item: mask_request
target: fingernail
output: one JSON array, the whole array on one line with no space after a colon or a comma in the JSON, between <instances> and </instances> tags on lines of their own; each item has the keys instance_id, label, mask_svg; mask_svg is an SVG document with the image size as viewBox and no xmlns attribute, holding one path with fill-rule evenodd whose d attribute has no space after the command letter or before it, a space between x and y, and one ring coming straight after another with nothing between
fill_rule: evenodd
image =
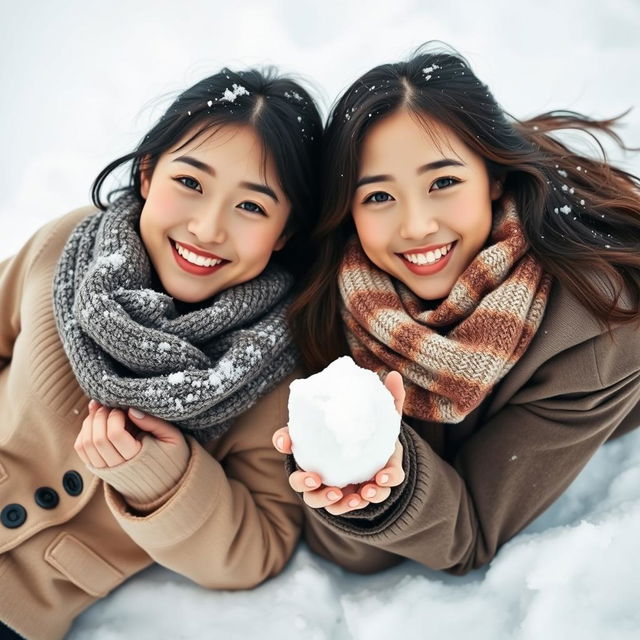
<instances>
[{"instance_id":1,"label":"fingernail","mask_svg":"<svg viewBox=\"0 0 640 640\"><path fill-rule=\"evenodd\" d=\"M130 408L129 411L132 416L138 419L140 419L145 418L146 414L137 409L133 408Z\"/></svg>"},{"instance_id":2,"label":"fingernail","mask_svg":"<svg viewBox=\"0 0 640 640\"><path fill-rule=\"evenodd\" d=\"M371 498L375 496L377 492L376 491L375 489L371 488L369 488L366 492L365 494L367 498Z\"/></svg>"},{"instance_id":3,"label":"fingernail","mask_svg":"<svg viewBox=\"0 0 640 640\"><path fill-rule=\"evenodd\" d=\"M283 436L279 436L276 441L276 447L277 449L282 450L284 445L284 440Z\"/></svg>"},{"instance_id":4,"label":"fingernail","mask_svg":"<svg viewBox=\"0 0 640 640\"><path fill-rule=\"evenodd\" d=\"M349 500L348 504L350 507L354 507L358 506L360 501L356 498L352 498L354 499Z\"/></svg>"},{"instance_id":5,"label":"fingernail","mask_svg":"<svg viewBox=\"0 0 640 640\"><path fill-rule=\"evenodd\" d=\"M334 501L338 499L340 497L339 494L334 491L329 491L327 494L327 498L332 501Z\"/></svg>"},{"instance_id":6,"label":"fingernail","mask_svg":"<svg viewBox=\"0 0 640 640\"><path fill-rule=\"evenodd\" d=\"M317 482L312 478L310 477L306 477L304 481L304 484L308 487L312 488L316 486L317 486Z\"/></svg>"},{"instance_id":7,"label":"fingernail","mask_svg":"<svg viewBox=\"0 0 640 640\"><path fill-rule=\"evenodd\" d=\"M89 410L91 410L95 409L98 405L97 401L93 399L92 398L89 402Z\"/></svg>"},{"instance_id":8,"label":"fingernail","mask_svg":"<svg viewBox=\"0 0 640 640\"><path fill-rule=\"evenodd\" d=\"M387 474L382 474L380 477L380 483L382 484L386 484L389 480L389 475Z\"/></svg>"}]
</instances>

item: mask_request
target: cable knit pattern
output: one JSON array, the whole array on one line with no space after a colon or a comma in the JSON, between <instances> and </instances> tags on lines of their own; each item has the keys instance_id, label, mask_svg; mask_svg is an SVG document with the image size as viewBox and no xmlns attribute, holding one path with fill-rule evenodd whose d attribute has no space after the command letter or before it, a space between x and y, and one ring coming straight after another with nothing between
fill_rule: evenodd
<instances>
[{"instance_id":1,"label":"cable knit pattern","mask_svg":"<svg viewBox=\"0 0 640 640\"><path fill-rule=\"evenodd\" d=\"M355 361L363 367L385 374L396 369L403 375L407 393L403 413L424 420L456 424L478 406L496 384L505 376L526 350L542 321L552 281L529 251L513 199L505 196L502 212L495 215L489 245L478 254L456 281L449 294L435 309L424 309L424 302L406 287L369 262L356 236L348 244L339 273L339 286L342 299L342 312L350 349Z\"/></svg>"},{"instance_id":2,"label":"cable knit pattern","mask_svg":"<svg viewBox=\"0 0 640 640\"><path fill-rule=\"evenodd\" d=\"M71 234L58 264L53 287L56 322L64 347L78 382L87 395L110 407L132 407L174 423L202 443L226 431L234 418L252 406L294 369L295 352L285 319L292 279L289 273L272 264L258 277L224 291L186 313L179 313L172 297L152 289L152 268L138 230L141 203L132 193L126 193L107 210L84 219Z\"/></svg>"}]
</instances>

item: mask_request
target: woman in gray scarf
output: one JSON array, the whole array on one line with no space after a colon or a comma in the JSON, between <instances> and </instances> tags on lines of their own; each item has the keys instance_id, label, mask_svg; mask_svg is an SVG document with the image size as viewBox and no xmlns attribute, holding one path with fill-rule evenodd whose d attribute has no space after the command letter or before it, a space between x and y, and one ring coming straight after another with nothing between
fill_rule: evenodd
<instances>
[{"instance_id":1,"label":"woman in gray scarf","mask_svg":"<svg viewBox=\"0 0 640 640\"><path fill-rule=\"evenodd\" d=\"M299 506L291 499L279 454L271 455L270 434L285 424L288 389L297 358L285 321L294 283L302 277L312 257L305 242L315 218L317 167L322 122L312 99L300 85L271 71L233 72L225 68L182 93L134 151L105 167L93 186L96 209L72 212L41 229L18 255L0 264L0 403L11 397L17 413L2 405L0 468L6 475L0 491L0 563L6 566L0 590L0 631L30 638L61 638L77 613L154 559L210 588L248 588L281 570L294 548L302 519ZM101 190L113 171L131 162L129 184L102 201Z\"/></svg>"}]
</instances>

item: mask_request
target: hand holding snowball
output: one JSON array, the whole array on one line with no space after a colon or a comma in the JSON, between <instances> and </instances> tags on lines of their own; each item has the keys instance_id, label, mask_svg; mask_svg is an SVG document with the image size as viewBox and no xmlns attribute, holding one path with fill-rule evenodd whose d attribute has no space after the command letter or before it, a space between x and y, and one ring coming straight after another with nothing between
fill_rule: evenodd
<instances>
[{"instance_id":1,"label":"hand holding snowball","mask_svg":"<svg viewBox=\"0 0 640 640\"><path fill-rule=\"evenodd\" d=\"M341 487L322 484L323 480L320 474L312 471L297 471L291 474L289 481L292 488L301 493L306 504L313 508L326 508L330 514L339 515L365 507L372 502L378 504L388 498L392 487L397 486L403 482L405 474L402 465L403 450L399 441L396 437L393 452L382 468L370 477L364 482L351 482ZM405 394L401 375L396 371L388 373L383 386L390 392L397 420L399 426ZM274 432L273 442L276 449L284 454L292 453L292 442L288 427ZM353 397L353 403L361 403L367 399ZM332 469L331 472L336 479L341 474ZM347 393L351 390L345 387Z\"/></svg>"}]
</instances>

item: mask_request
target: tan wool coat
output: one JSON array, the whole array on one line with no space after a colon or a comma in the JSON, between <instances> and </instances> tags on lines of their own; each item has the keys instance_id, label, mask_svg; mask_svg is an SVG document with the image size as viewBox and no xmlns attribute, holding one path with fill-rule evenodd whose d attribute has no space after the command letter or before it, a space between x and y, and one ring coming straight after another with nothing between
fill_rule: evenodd
<instances>
[{"instance_id":1,"label":"tan wool coat","mask_svg":"<svg viewBox=\"0 0 640 640\"><path fill-rule=\"evenodd\" d=\"M248 589L280 571L293 553L302 524L302 510L283 473L282 458L271 445L272 432L287 424L288 378L239 418L225 434L203 447L189 437L182 453L172 454L147 435L141 450L133 459L110 470L100 470L101 479L86 468L72 447L87 412L88 400L76 382L56 330L52 305L52 279L57 260L73 227L93 210L83 208L44 226L15 257L0 263L0 570L0 620L30 640L51 640L63 637L75 616L96 600L154 561L186 576L207 588Z\"/></svg>"}]
</instances>

